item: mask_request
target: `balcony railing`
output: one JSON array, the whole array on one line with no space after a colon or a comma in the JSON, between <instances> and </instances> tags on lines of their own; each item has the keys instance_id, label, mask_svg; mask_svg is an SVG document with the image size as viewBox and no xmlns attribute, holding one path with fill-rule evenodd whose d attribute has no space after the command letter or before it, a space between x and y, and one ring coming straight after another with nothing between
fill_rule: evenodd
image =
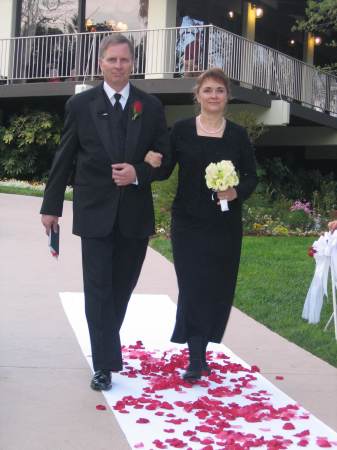
<instances>
[{"instance_id":1,"label":"balcony railing","mask_svg":"<svg viewBox=\"0 0 337 450\"><path fill-rule=\"evenodd\" d=\"M210 25L184 28L172 28L129 31L124 34L132 40L135 48L133 78L163 78L185 76L194 76L208 68L220 66L231 79L249 88L256 88L289 101L295 101L325 113L337 115L337 77L268 47L249 40L214 26ZM101 39L109 32L91 32L85 33L12 38L0 40L0 82L9 84L15 82L51 81L72 79L76 80L93 79L101 77L98 61L98 50Z\"/></svg>"}]
</instances>

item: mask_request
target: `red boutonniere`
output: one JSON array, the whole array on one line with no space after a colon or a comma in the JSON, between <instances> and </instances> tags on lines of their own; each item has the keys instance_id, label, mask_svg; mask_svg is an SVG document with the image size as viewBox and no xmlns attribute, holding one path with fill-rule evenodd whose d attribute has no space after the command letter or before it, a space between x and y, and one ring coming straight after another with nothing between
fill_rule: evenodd
<instances>
[{"instance_id":1,"label":"red boutonniere","mask_svg":"<svg viewBox=\"0 0 337 450\"><path fill-rule=\"evenodd\" d=\"M137 100L133 103L132 110L132 120L136 120L142 113L143 109L143 105L142 105L141 101Z\"/></svg>"}]
</instances>

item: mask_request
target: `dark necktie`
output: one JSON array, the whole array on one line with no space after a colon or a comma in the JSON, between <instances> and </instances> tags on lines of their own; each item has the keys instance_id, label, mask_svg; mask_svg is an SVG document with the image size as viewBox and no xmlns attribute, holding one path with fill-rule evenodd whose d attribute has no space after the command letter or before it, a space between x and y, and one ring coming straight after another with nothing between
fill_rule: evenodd
<instances>
[{"instance_id":1,"label":"dark necktie","mask_svg":"<svg viewBox=\"0 0 337 450\"><path fill-rule=\"evenodd\" d=\"M120 102L121 96L121 94L117 93L114 94L115 102L115 103L113 107L115 111L118 115L120 117L123 111L122 106Z\"/></svg>"},{"instance_id":2,"label":"dark necktie","mask_svg":"<svg viewBox=\"0 0 337 450\"><path fill-rule=\"evenodd\" d=\"M115 102L113 108L117 125L116 130L118 138L119 143L119 147L120 148L116 149L119 161L122 162L124 161L124 157L125 137L125 131L123 128L123 110L122 106L120 102L121 94L117 93L114 94Z\"/></svg>"}]
</instances>

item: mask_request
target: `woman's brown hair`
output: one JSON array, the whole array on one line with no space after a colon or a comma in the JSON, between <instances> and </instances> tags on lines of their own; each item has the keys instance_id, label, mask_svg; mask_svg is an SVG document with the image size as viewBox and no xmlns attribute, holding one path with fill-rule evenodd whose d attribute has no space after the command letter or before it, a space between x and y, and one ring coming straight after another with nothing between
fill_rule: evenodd
<instances>
[{"instance_id":1,"label":"woman's brown hair","mask_svg":"<svg viewBox=\"0 0 337 450\"><path fill-rule=\"evenodd\" d=\"M230 81L222 69L218 68L212 68L201 73L196 80L196 83L193 89L194 97L194 98L196 102L196 97L199 92L201 85L208 79L213 79L218 81L222 83L226 89L228 96L229 99L230 95Z\"/></svg>"}]
</instances>

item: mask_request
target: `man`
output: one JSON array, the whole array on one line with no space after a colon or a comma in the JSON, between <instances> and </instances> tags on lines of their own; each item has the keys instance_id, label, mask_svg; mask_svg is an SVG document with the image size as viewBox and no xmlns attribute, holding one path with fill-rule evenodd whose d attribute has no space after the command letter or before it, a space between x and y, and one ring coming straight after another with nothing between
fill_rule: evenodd
<instances>
[{"instance_id":1,"label":"man","mask_svg":"<svg viewBox=\"0 0 337 450\"><path fill-rule=\"evenodd\" d=\"M59 148L55 156L46 187L41 211L43 224L47 234L52 228L57 229L58 219L62 214L65 187L75 164L73 189L73 233L81 236L85 307L90 336L94 371L91 386L93 390L107 390L111 388L111 373L123 369L119 331L123 321L129 299L138 279L145 256L149 236L154 233L154 215L150 182L160 178L160 169L152 167L143 160L149 149L154 149L163 154L163 167L167 158L169 145L166 123L162 106L158 100L130 85L129 80L133 65L133 45L123 35L115 34L102 39L99 52L99 62L104 79L104 83L90 90L72 97L67 101L64 127Z\"/></svg>"}]
</instances>

